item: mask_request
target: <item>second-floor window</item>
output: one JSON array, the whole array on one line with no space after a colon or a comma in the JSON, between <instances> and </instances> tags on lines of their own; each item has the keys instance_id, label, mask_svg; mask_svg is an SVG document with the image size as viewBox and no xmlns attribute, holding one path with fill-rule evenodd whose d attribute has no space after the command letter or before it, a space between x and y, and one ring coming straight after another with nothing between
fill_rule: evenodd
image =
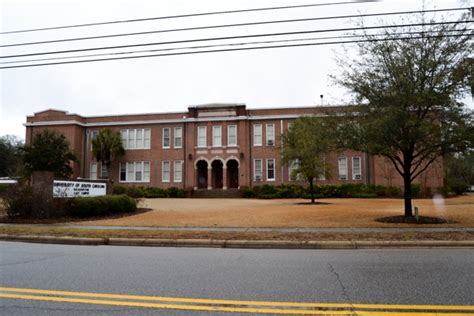
<instances>
[{"instance_id":1,"label":"second-floor window","mask_svg":"<svg viewBox=\"0 0 474 316\"><path fill-rule=\"evenodd\" d=\"M266 145L269 146L274 146L275 144L275 125L273 124L267 124L266 127Z\"/></svg>"},{"instance_id":2,"label":"second-floor window","mask_svg":"<svg viewBox=\"0 0 474 316\"><path fill-rule=\"evenodd\" d=\"M120 131L121 136L122 140L122 146L126 149L150 149L150 128L144 129L124 129Z\"/></svg>"},{"instance_id":3,"label":"second-floor window","mask_svg":"<svg viewBox=\"0 0 474 316\"><path fill-rule=\"evenodd\" d=\"M174 128L174 148L182 148L182 129L181 127L178 127Z\"/></svg>"},{"instance_id":4,"label":"second-floor window","mask_svg":"<svg viewBox=\"0 0 474 316\"><path fill-rule=\"evenodd\" d=\"M214 126L212 127L213 137L213 141L212 146L215 147L221 147L222 145L222 126Z\"/></svg>"},{"instance_id":5,"label":"second-floor window","mask_svg":"<svg viewBox=\"0 0 474 316\"><path fill-rule=\"evenodd\" d=\"M228 132L227 136L228 140L227 145L230 146L236 146L237 144L237 126L235 125L228 125Z\"/></svg>"},{"instance_id":6,"label":"second-floor window","mask_svg":"<svg viewBox=\"0 0 474 316\"><path fill-rule=\"evenodd\" d=\"M163 138L162 142L163 146L161 147L166 148L170 148L170 128L163 128Z\"/></svg>"},{"instance_id":7,"label":"second-floor window","mask_svg":"<svg viewBox=\"0 0 474 316\"><path fill-rule=\"evenodd\" d=\"M207 131L207 127L205 126L198 126L198 130L197 137L198 147L206 147L207 145L207 136L206 138Z\"/></svg>"},{"instance_id":8,"label":"second-floor window","mask_svg":"<svg viewBox=\"0 0 474 316\"><path fill-rule=\"evenodd\" d=\"M260 124L255 124L253 127L253 145L256 146L261 146L262 144L262 125Z\"/></svg>"}]
</instances>

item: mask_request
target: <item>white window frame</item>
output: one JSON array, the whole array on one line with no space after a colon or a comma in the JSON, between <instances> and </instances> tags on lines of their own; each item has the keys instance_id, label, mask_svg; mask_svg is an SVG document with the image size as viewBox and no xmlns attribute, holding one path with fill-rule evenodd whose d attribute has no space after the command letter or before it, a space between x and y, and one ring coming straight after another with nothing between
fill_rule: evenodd
<instances>
[{"instance_id":1,"label":"white window frame","mask_svg":"<svg viewBox=\"0 0 474 316\"><path fill-rule=\"evenodd\" d=\"M121 129L120 132L122 141L122 145L125 150L135 150L150 149L151 132L150 128L145 128L141 129ZM138 137L139 133L141 136L140 138Z\"/></svg>"},{"instance_id":2,"label":"white window frame","mask_svg":"<svg viewBox=\"0 0 474 316\"><path fill-rule=\"evenodd\" d=\"M253 127L253 146L262 146L262 137L263 139L262 132L262 124L254 124ZM259 133L256 132L259 131Z\"/></svg>"},{"instance_id":3,"label":"white window frame","mask_svg":"<svg viewBox=\"0 0 474 316\"><path fill-rule=\"evenodd\" d=\"M352 157L352 179L355 180L361 180L362 178L362 160L360 156L354 156L356 157ZM354 161L358 160L358 171L356 170L354 162Z\"/></svg>"},{"instance_id":4,"label":"white window frame","mask_svg":"<svg viewBox=\"0 0 474 316\"><path fill-rule=\"evenodd\" d=\"M266 159L266 180L269 181L275 181L276 179L276 160L272 158L273 159ZM273 162L273 176L271 179L269 176L269 163L272 162Z\"/></svg>"},{"instance_id":5,"label":"white window frame","mask_svg":"<svg viewBox=\"0 0 474 316\"><path fill-rule=\"evenodd\" d=\"M90 167L90 179L95 180L97 180L97 163L95 162L91 162Z\"/></svg>"},{"instance_id":6,"label":"white window frame","mask_svg":"<svg viewBox=\"0 0 474 316\"><path fill-rule=\"evenodd\" d=\"M197 147L199 148L203 148L207 147L207 126L198 126L197 129Z\"/></svg>"},{"instance_id":7,"label":"white window frame","mask_svg":"<svg viewBox=\"0 0 474 316\"><path fill-rule=\"evenodd\" d=\"M227 128L227 146L237 146L237 125L228 125ZM232 135L231 131L232 127L234 130L234 134ZM233 137L234 141L231 141L231 136Z\"/></svg>"},{"instance_id":8,"label":"white window frame","mask_svg":"<svg viewBox=\"0 0 474 316\"><path fill-rule=\"evenodd\" d=\"M174 163L173 176L174 182L178 182L179 183L183 181L183 169L184 161L182 160L175 160Z\"/></svg>"},{"instance_id":9,"label":"white window frame","mask_svg":"<svg viewBox=\"0 0 474 316\"><path fill-rule=\"evenodd\" d=\"M263 179L263 160L261 159L254 159L254 181L262 181ZM260 169L258 174L257 172L257 161L258 161L260 165Z\"/></svg>"},{"instance_id":10,"label":"white window frame","mask_svg":"<svg viewBox=\"0 0 474 316\"><path fill-rule=\"evenodd\" d=\"M338 160L338 168L339 180L348 180L348 172L347 157L339 157ZM344 161L344 165L343 166L342 161Z\"/></svg>"},{"instance_id":11,"label":"white window frame","mask_svg":"<svg viewBox=\"0 0 474 316\"><path fill-rule=\"evenodd\" d=\"M171 129L169 127L165 127L163 128L162 129L162 148L165 149L169 149L171 146L171 137L170 132L171 134ZM165 138L165 130L169 131L168 132L168 136L169 137ZM165 145L165 139L169 140L168 141L168 145Z\"/></svg>"},{"instance_id":12,"label":"white window frame","mask_svg":"<svg viewBox=\"0 0 474 316\"><path fill-rule=\"evenodd\" d=\"M119 182L126 183L150 183L150 161L136 161L130 162L121 162L119 168ZM140 172L141 180L137 180L137 172ZM125 179L122 178L122 173L124 171Z\"/></svg>"},{"instance_id":13,"label":"white window frame","mask_svg":"<svg viewBox=\"0 0 474 316\"><path fill-rule=\"evenodd\" d=\"M169 160L166 160L162 161L162 182L164 183L168 183L172 180L170 180L171 170L171 165ZM168 170L165 170L165 165L169 166L168 167Z\"/></svg>"},{"instance_id":14,"label":"white window frame","mask_svg":"<svg viewBox=\"0 0 474 316\"><path fill-rule=\"evenodd\" d=\"M222 126L220 125L216 125L212 126L212 147L222 147Z\"/></svg>"},{"instance_id":15,"label":"white window frame","mask_svg":"<svg viewBox=\"0 0 474 316\"><path fill-rule=\"evenodd\" d=\"M182 134L183 130L182 127L175 127L174 129L174 133L173 137L174 141L173 146L174 144L174 148L182 148L183 146L183 136L182 138L183 132ZM176 143L179 142L179 144Z\"/></svg>"},{"instance_id":16,"label":"white window frame","mask_svg":"<svg viewBox=\"0 0 474 316\"><path fill-rule=\"evenodd\" d=\"M266 145L269 146L275 146L275 124L271 123L273 124L266 124ZM272 132L273 133L269 133L270 129ZM272 128L269 128L270 127Z\"/></svg>"}]
</instances>

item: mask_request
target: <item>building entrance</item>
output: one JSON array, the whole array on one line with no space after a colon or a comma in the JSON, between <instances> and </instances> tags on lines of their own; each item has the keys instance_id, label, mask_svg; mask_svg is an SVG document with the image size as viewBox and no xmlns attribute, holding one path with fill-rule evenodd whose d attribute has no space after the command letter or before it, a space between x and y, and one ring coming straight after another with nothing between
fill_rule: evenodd
<instances>
[{"instance_id":1,"label":"building entrance","mask_svg":"<svg viewBox=\"0 0 474 316\"><path fill-rule=\"evenodd\" d=\"M211 165L212 169L212 187L214 188L218 188L222 189L223 187L223 165L222 161L218 160L214 160Z\"/></svg>"},{"instance_id":2,"label":"building entrance","mask_svg":"<svg viewBox=\"0 0 474 316\"><path fill-rule=\"evenodd\" d=\"M227 176L228 188L238 188L239 186L239 166L237 161L233 159L232 159L228 161L226 165L227 169Z\"/></svg>"},{"instance_id":3,"label":"building entrance","mask_svg":"<svg viewBox=\"0 0 474 316\"><path fill-rule=\"evenodd\" d=\"M203 160L201 160L196 163L197 168L197 188L200 189L207 189L208 185L208 163Z\"/></svg>"}]
</instances>

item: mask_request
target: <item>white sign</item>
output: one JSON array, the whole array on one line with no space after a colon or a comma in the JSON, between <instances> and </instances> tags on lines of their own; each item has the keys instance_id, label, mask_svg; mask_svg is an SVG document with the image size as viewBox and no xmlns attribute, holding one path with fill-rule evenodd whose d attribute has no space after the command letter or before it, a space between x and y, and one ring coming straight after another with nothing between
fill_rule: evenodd
<instances>
[{"instance_id":1,"label":"white sign","mask_svg":"<svg viewBox=\"0 0 474 316\"><path fill-rule=\"evenodd\" d=\"M54 180L53 185L53 197L57 198L66 197L94 196L101 196L106 195L106 183L84 182L70 181L66 181Z\"/></svg>"}]
</instances>

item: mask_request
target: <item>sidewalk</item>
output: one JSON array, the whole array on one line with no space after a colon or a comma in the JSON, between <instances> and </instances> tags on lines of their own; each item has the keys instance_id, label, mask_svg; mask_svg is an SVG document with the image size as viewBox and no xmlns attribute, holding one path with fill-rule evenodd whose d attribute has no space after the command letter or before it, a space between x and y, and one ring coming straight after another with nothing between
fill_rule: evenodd
<instances>
[{"instance_id":1,"label":"sidewalk","mask_svg":"<svg viewBox=\"0 0 474 316\"><path fill-rule=\"evenodd\" d=\"M474 248L474 240L415 240L405 240L403 233L447 233L469 234L474 233L474 228L425 228L421 227L399 228L245 228L231 227L227 228L207 227L135 227L113 226L89 226L70 224L55 224L51 225L39 224L0 224L0 228L12 228L25 229L27 233L0 234L0 240L7 241L78 245L138 246L165 247L194 247L217 248L285 249L368 249L391 248L428 248L465 247ZM199 239L195 239L198 234L204 232L214 233L214 236L223 236L227 233L258 234L277 233L286 234L338 234L401 234L399 238L391 240L366 240L362 239L346 240L318 240L318 238L309 238L304 240L254 239L231 239L206 237ZM73 229L77 230L123 232L129 231L144 232L182 232L187 233L186 237L160 238L139 237L135 236L131 238L111 237L106 233L95 237L85 237L81 234L75 237L70 237L67 232L59 236L40 235L28 234L29 228L56 229Z\"/></svg>"}]
</instances>

